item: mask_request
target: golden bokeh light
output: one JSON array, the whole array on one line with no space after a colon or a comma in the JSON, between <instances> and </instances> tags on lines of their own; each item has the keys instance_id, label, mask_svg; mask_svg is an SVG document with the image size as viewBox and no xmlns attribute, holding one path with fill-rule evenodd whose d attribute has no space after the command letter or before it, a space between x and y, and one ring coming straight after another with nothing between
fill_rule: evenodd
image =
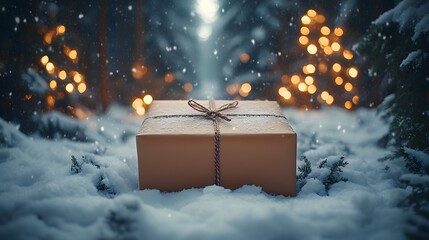
<instances>
[{"instance_id":1,"label":"golden bokeh light","mask_svg":"<svg viewBox=\"0 0 429 240\"><path fill-rule=\"evenodd\" d=\"M310 8L307 12L307 15L310 17L314 17L318 14L317 13L315 10L311 9Z\"/></svg>"},{"instance_id":2,"label":"golden bokeh light","mask_svg":"<svg viewBox=\"0 0 429 240\"><path fill-rule=\"evenodd\" d=\"M62 70L60 72L59 70L58 77L59 79L64 80L66 79L67 75L66 71Z\"/></svg>"},{"instance_id":3,"label":"golden bokeh light","mask_svg":"<svg viewBox=\"0 0 429 240\"><path fill-rule=\"evenodd\" d=\"M77 56L78 54L76 50L70 50L69 54L68 52L68 57L73 60L77 59Z\"/></svg>"},{"instance_id":4,"label":"golden bokeh light","mask_svg":"<svg viewBox=\"0 0 429 240\"><path fill-rule=\"evenodd\" d=\"M318 23L322 23L325 22L326 18L322 15L318 15L315 17L315 21Z\"/></svg>"},{"instance_id":5,"label":"golden bokeh light","mask_svg":"<svg viewBox=\"0 0 429 240\"><path fill-rule=\"evenodd\" d=\"M238 92L239 90L239 85L237 84L231 84L227 86L226 90L228 93L228 94L232 95Z\"/></svg>"},{"instance_id":6,"label":"golden bokeh light","mask_svg":"<svg viewBox=\"0 0 429 240\"><path fill-rule=\"evenodd\" d=\"M65 88L66 91L70 93L72 93L74 89L74 88L73 84L69 83L68 83Z\"/></svg>"},{"instance_id":7,"label":"golden bokeh light","mask_svg":"<svg viewBox=\"0 0 429 240\"><path fill-rule=\"evenodd\" d=\"M313 54L313 55L316 54L318 49L317 48L314 44L310 44L307 48L308 53Z\"/></svg>"},{"instance_id":8,"label":"golden bokeh light","mask_svg":"<svg viewBox=\"0 0 429 240\"><path fill-rule=\"evenodd\" d=\"M342 67L341 66L339 63L334 63L332 67L333 71L338 73L339 72L340 72Z\"/></svg>"},{"instance_id":9,"label":"golden bokeh light","mask_svg":"<svg viewBox=\"0 0 429 240\"><path fill-rule=\"evenodd\" d=\"M133 101L132 106L136 111L136 112L138 115L142 115L144 114L146 110L143 105L143 101L144 102L141 98L137 98ZM146 96L148 96L147 94Z\"/></svg>"},{"instance_id":10,"label":"golden bokeh light","mask_svg":"<svg viewBox=\"0 0 429 240\"><path fill-rule=\"evenodd\" d=\"M131 70L133 78L137 79L141 79L148 71L148 68L140 63L138 62L137 62L133 64L133 68Z\"/></svg>"},{"instance_id":11,"label":"golden bokeh light","mask_svg":"<svg viewBox=\"0 0 429 240\"><path fill-rule=\"evenodd\" d=\"M174 81L174 78L175 80L174 74L170 73L167 73L164 78L164 80L166 83L170 83Z\"/></svg>"},{"instance_id":12,"label":"golden bokeh light","mask_svg":"<svg viewBox=\"0 0 429 240\"><path fill-rule=\"evenodd\" d=\"M136 109L136 113L141 116L144 115L145 111L146 111L144 107L142 106L141 106Z\"/></svg>"},{"instance_id":13,"label":"golden bokeh light","mask_svg":"<svg viewBox=\"0 0 429 240\"><path fill-rule=\"evenodd\" d=\"M338 76L338 77L335 78L335 82L338 86L339 85L343 84L343 78Z\"/></svg>"},{"instance_id":14,"label":"golden bokeh light","mask_svg":"<svg viewBox=\"0 0 429 240\"><path fill-rule=\"evenodd\" d=\"M45 66L49 61L49 57L46 55L44 56L40 59L40 62Z\"/></svg>"},{"instance_id":15,"label":"golden bokeh light","mask_svg":"<svg viewBox=\"0 0 429 240\"><path fill-rule=\"evenodd\" d=\"M325 47L329 45L329 39L327 37L323 36L318 39L318 43L323 47Z\"/></svg>"},{"instance_id":16,"label":"golden bokeh light","mask_svg":"<svg viewBox=\"0 0 429 240\"><path fill-rule=\"evenodd\" d=\"M143 102L147 105L150 105L152 103L153 99L153 98L152 96L148 94L149 95L145 95L143 98Z\"/></svg>"},{"instance_id":17,"label":"golden bokeh light","mask_svg":"<svg viewBox=\"0 0 429 240\"><path fill-rule=\"evenodd\" d=\"M143 106L143 100L141 98L137 98L133 101L132 106L133 108L137 110L138 108Z\"/></svg>"},{"instance_id":18,"label":"golden bokeh light","mask_svg":"<svg viewBox=\"0 0 429 240\"><path fill-rule=\"evenodd\" d=\"M53 63L52 62L48 62L46 65L46 68L47 72L51 74L54 73L55 69L55 67Z\"/></svg>"},{"instance_id":19,"label":"golden bokeh light","mask_svg":"<svg viewBox=\"0 0 429 240\"><path fill-rule=\"evenodd\" d=\"M79 93L84 93L86 91L87 87L85 83L80 83L79 85L78 83L77 89Z\"/></svg>"},{"instance_id":20,"label":"golden bokeh light","mask_svg":"<svg viewBox=\"0 0 429 240\"><path fill-rule=\"evenodd\" d=\"M305 15L301 18L301 20L302 24L307 25L311 23L311 20L309 16Z\"/></svg>"},{"instance_id":21,"label":"golden bokeh light","mask_svg":"<svg viewBox=\"0 0 429 240\"><path fill-rule=\"evenodd\" d=\"M239 93L241 97L246 97L250 94L247 92L243 92L240 87Z\"/></svg>"},{"instance_id":22,"label":"golden bokeh light","mask_svg":"<svg viewBox=\"0 0 429 240\"><path fill-rule=\"evenodd\" d=\"M345 83L344 87L346 91L350 92L351 90L352 92L353 86L350 82L346 82L348 83Z\"/></svg>"},{"instance_id":23,"label":"golden bokeh light","mask_svg":"<svg viewBox=\"0 0 429 240\"><path fill-rule=\"evenodd\" d=\"M343 53L343 57L348 60L351 60L353 58L353 54L352 52L348 50L344 50Z\"/></svg>"},{"instance_id":24,"label":"golden bokeh light","mask_svg":"<svg viewBox=\"0 0 429 240\"><path fill-rule=\"evenodd\" d=\"M245 53L242 53L240 56L240 61L243 63L247 63L250 59L250 58L249 54Z\"/></svg>"},{"instance_id":25,"label":"golden bokeh light","mask_svg":"<svg viewBox=\"0 0 429 240\"><path fill-rule=\"evenodd\" d=\"M185 83L183 86L183 89L187 92L191 92L193 88L192 84L188 82L189 83Z\"/></svg>"},{"instance_id":26,"label":"golden bokeh light","mask_svg":"<svg viewBox=\"0 0 429 240\"><path fill-rule=\"evenodd\" d=\"M341 49L341 45L337 42L333 42L331 45L332 50L335 51L339 51Z\"/></svg>"},{"instance_id":27,"label":"golden bokeh light","mask_svg":"<svg viewBox=\"0 0 429 240\"><path fill-rule=\"evenodd\" d=\"M349 68L348 73L349 76L353 78L356 78L358 74L358 70L354 67L350 67L352 68Z\"/></svg>"},{"instance_id":28,"label":"golden bokeh light","mask_svg":"<svg viewBox=\"0 0 429 240\"><path fill-rule=\"evenodd\" d=\"M315 85L312 85L308 86L308 90L307 88L308 93L313 94L317 91L317 87Z\"/></svg>"},{"instance_id":29,"label":"golden bokeh light","mask_svg":"<svg viewBox=\"0 0 429 240\"><path fill-rule=\"evenodd\" d=\"M352 101L356 106L358 104L360 99L359 98L358 96L354 96L352 99Z\"/></svg>"},{"instance_id":30,"label":"golden bokeh light","mask_svg":"<svg viewBox=\"0 0 429 240\"><path fill-rule=\"evenodd\" d=\"M334 29L334 34L339 37L343 35L344 32L342 28L338 27Z\"/></svg>"},{"instance_id":31,"label":"golden bokeh light","mask_svg":"<svg viewBox=\"0 0 429 240\"><path fill-rule=\"evenodd\" d=\"M311 74L315 72L316 68L315 67L313 64L309 64L306 66L306 70L309 71L307 72Z\"/></svg>"},{"instance_id":32,"label":"golden bokeh light","mask_svg":"<svg viewBox=\"0 0 429 240\"><path fill-rule=\"evenodd\" d=\"M44 36L43 39L46 44L50 44L52 43L52 39L53 39L55 33L52 31L47 32Z\"/></svg>"},{"instance_id":33,"label":"golden bokeh light","mask_svg":"<svg viewBox=\"0 0 429 240\"><path fill-rule=\"evenodd\" d=\"M320 95L321 98L326 101L330 95L327 91L323 91Z\"/></svg>"},{"instance_id":34,"label":"golden bokeh light","mask_svg":"<svg viewBox=\"0 0 429 240\"><path fill-rule=\"evenodd\" d=\"M302 82L298 84L298 87L299 91L304 92L307 90L307 85L304 83Z\"/></svg>"},{"instance_id":35,"label":"golden bokeh light","mask_svg":"<svg viewBox=\"0 0 429 240\"><path fill-rule=\"evenodd\" d=\"M300 81L300 77L297 75L293 75L291 78L291 82L295 85L299 83Z\"/></svg>"},{"instance_id":36,"label":"golden bokeh light","mask_svg":"<svg viewBox=\"0 0 429 240\"><path fill-rule=\"evenodd\" d=\"M56 27L56 32L59 36L60 35L64 34L66 30L65 26L61 25L60 25Z\"/></svg>"},{"instance_id":37,"label":"golden bokeh light","mask_svg":"<svg viewBox=\"0 0 429 240\"><path fill-rule=\"evenodd\" d=\"M300 33L303 35L308 35L310 32L309 28L304 26L302 28L301 26Z\"/></svg>"},{"instance_id":38,"label":"golden bokeh light","mask_svg":"<svg viewBox=\"0 0 429 240\"><path fill-rule=\"evenodd\" d=\"M308 37L304 36L300 36L299 39L299 43L302 45L306 45L310 42L309 41Z\"/></svg>"},{"instance_id":39,"label":"golden bokeh light","mask_svg":"<svg viewBox=\"0 0 429 240\"><path fill-rule=\"evenodd\" d=\"M73 76L73 80L77 83L79 83L83 80L83 76L81 74L77 73Z\"/></svg>"},{"instance_id":40,"label":"golden bokeh light","mask_svg":"<svg viewBox=\"0 0 429 240\"><path fill-rule=\"evenodd\" d=\"M334 97L331 95L329 95L326 100L326 102L329 106L330 105L334 102Z\"/></svg>"},{"instance_id":41,"label":"golden bokeh light","mask_svg":"<svg viewBox=\"0 0 429 240\"><path fill-rule=\"evenodd\" d=\"M249 83L245 83L241 85L240 91L242 91L244 93L248 93L250 92L252 88L250 84Z\"/></svg>"},{"instance_id":42,"label":"golden bokeh light","mask_svg":"<svg viewBox=\"0 0 429 240\"><path fill-rule=\"evenodd\" d=\"M329 46L325 46L327 47L323 48L324 53L327 55L331 55L333 52L332 48Z\"/></svg>"},{"instance_id":43,"label":"golden bokeh light","mask_svg":"<svg viewBox=\"0 0 429 240\"><path fill-rule=\"evenodd\" d=\"M309 74L308 69L307 71L307 67L305 64L302 68L302 72L305 74Z\"/></svg>"},{"instance_id":44,"label":"golden bokeh light","mask_svg":"<svg viewBox=\"0 0 429 240\"><path fill-rule=\"evenodd\" d=\"M48 108L52 108L55 104L55 98L53 96L49 95L46 97L46 103Z\"/></svg>"},{"instance_id":45,"label":"golden bokeh light","mask_svg":"<svg viewBox=\"0 0 429 240\"><path fill-rule=\"evenodd\" d=\"M347 101L344 103L344 107L347 109L351 109L352 105L353 104L349 101Z\"/></svg>"},{"instance_id":46,"label":"golden bokeh light","mask_svg":"<svg viewBox=\"0 0 429 240\"><path fill-rule=\"evenodd\" d=\"M286 87L280 87L278 91L279 95L283 97L283 98L287 100L291 98L292 96L291 92L289 90L288 91Z\"/></svg>"},{"instance_id":47,"label":"golden bokeh light","mask_svg":"<svg viewBox=\"0 0 429 240\"><path fill-rule=\"evenodd\" d=\"M292 96L292 95L290 91L287 91L283 97L285 98L283 99L289 100Z\"/></svg>"},{"instance_id":48,"label":"golden bokeh light","mask_svg":"<svg viewBox=\"0 0 429 240\"><path fill-rule=\"evenodd\" d=\"M55 80L51 80L49 84L49 85L52 90L55 90L57 87L57 82Z\"/></svg>"},{"instance_id":49,"label":"golden bokeh light","mask_svg":"<svg viewBox=\"0 0 429 240\"><path fill-rule=\"evenodd\" d=\"M281 87L278 89L278 93L280 96L284 96L288 90L287 89L286 87Z\"/></svg>"},{"instance_id":50,"label":"golden bokeh light","mask_svg":"<svg viewBox=\"0 0 429 240\"><path fill-rule=\"evenodd\" d=\"M320 30L320 32L324 35L329 35L331 31L329 27L325 26L323 26Z\"/></svg>"},{"instance_id":51,"label":"golden bokeh light","mask_svg":"<svg viewBox=\"0 0 429 240\"><path fill-rule=\"evenodd\" d=\"M314 82L314 78L310 76L305 77L305 80L304 80L307 85L312 85Z\"/></svg>"}]
</instances>

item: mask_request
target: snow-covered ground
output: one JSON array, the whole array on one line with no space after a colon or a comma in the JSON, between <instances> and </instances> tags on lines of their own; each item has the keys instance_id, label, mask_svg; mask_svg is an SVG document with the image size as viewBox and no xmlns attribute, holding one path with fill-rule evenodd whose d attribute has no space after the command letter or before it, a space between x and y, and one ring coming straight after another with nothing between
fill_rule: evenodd
<instances>
[{"instance_id":1,"label":"snow-covered ground","mask_svg":"<svg viewBox=\"0 0 429 240\"><path fill-rule=\"evenodd\" d=\"M389 154L388 150L377 147L376 141L388 131L388 127L376 114L374 110L361 109L354 112L333 108L311 111L284 109L285 114L298 134L298 157L305 156L311 164L313 170L301 184L302 188L296 197L272 196L262 192L258 186L246 186L234 191L215 186L209 186L203 189L192 189L174 193L161 193L156 190L138 191L138 184L135 136L142 119L134 115L127 109L115 106L104 116L91 116L86 120L73 120L56 113L50 113L41 120L43 127L39 133L28 136L21 133L18 126L0 120L0 239L228 239L404 239L410 227L407 221L413 214L397 205L410 193L397 182L399 171L393 165L386 168L387 163L377 160ZM331 185L329 190L323 185L324 169L316 167L324 160L339 159L342 155L348 163L339 173L342 178L349 179ZM71 173L72 154L79 164ZM68 132L79 132L75 140ZM303 162L299 160L298 165L302 166Z\"/></svg>"}]
</instances>

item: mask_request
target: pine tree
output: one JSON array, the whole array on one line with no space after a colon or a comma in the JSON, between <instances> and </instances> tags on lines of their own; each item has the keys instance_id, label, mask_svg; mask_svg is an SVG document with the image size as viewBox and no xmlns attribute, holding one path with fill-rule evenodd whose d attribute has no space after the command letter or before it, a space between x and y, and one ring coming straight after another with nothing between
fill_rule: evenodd
<instances>
[{"instance_id":1,"label":"pine tree","mask_svg":"<svg viewBox=\"0 0 429 240\"><path fill-rule=\"evenodd\" d=\"M429 187L428 177L429 169L427 162L429 150L429 37L426 18L429 6L426 1L416 0L418 1L402 1L393 9L385 13L371 26L359 45L358 51L366 56L370 67L368 73L373 79L373 83L381 88L383 96L387 96L382 108L384 118L390 120L389 133L383 138L383 142L392 144L396 147L390 158L403 160L406 169L400 179L402 183L413 190L402 203L401 206L413 209L418 215L412 217L409 221L417 231L407 232L409 238L416 239L426 239L429 231L427 222L422 221L421 217L429 220L429 214L427 210Z\"/></svg>"},{"instance_id":2,"label":"pine tree","mask_svg":"<svg viewBox=\"0 0 429 240\"><path fill-rule=\"evenodd\" d=\"M381 24L372 25L367 34L363 38L357 50L366 55L368 60L371 65L369 71L371 76L379 82L374 82L375 85L380 85L384 96L394 93L394 99L391 103L390 109L390 113L393 117L390 127L389 136L395 140L395 144L398 148L398 154L401 147L407 147L429 153L429 83L427 80L429 76L429 40L427 31L422 33L416 38L412 25L401 27L399 22L389 21Z\"/></svg>"}]
</instances>

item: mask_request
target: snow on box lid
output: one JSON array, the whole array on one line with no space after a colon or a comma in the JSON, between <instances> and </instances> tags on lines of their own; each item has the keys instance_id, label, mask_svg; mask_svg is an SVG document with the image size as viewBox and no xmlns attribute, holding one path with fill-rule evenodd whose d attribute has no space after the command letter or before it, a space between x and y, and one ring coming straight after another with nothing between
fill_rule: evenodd
<instances>
[{"instance_id":1,"label":"snow on box lid","mask_svg":"<svg viewBox=\"0 0 429 240\"><path fill-rule=\"evenodd\" d=\"M204 115L204 114L193 109L188 105L188 101L157 100L152 103L144 119L138 135L214 135L213 121ZM295 134L295 133L282 113L277 102L271 101L239 101L238 106L221 112L230 118L230 122L220 119L219 122L220 131L222 136L228 135L271 134ZM228 103L232 103L232 100L215 100L216 108ZM200 104L208 108L209 104L209 100L195 100ZM178 116L180 115L202 115L200 117ZM257 116L259 115L271 115L269 116ZM236 114L241 116L234 116Z\"/></svg>"}]
</instances>

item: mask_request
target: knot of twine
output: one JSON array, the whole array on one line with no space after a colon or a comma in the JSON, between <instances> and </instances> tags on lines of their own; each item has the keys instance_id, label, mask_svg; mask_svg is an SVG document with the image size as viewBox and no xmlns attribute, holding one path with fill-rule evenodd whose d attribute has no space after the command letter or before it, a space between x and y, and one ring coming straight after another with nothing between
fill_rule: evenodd
<instances>
[{"instance_id":1,"label":"knot of twine","mask_svg":"<svg viewBox=\"0 0 429 240\"><path fill-rule=\"evenodd\" d=\"M218 120L219 118L223 119L227 121L231 121L231 119L221 113L223 111L229 109L234 108L238 105L238 101L230 102L232 103L225 104L218 108L215 108L214 100L210 99L209 102L209 108L207 108L197 102L193 100L188 100L188 105L195 110L206 114L213 122L215 134L214 137L214 153L215 175L215 183L218 187L220 184L220 130Z\"/></svg>"},{"instance_id":2,"label":"knot of twine","mask_svg":"<svg viewBox=\"0 0 429 240\"><path fill-rule=\"evenodd\" d=\"M215 121L216 117L218 117L223 119L227 121L231 121L231 119L221 113L223 111L229 109L234 108L238 105L238 101L230 102L232 103L225 104L220 107L216 109L209 109L205 107L197 102L193 100L188 100L188 105L195 110L204 113L210 118ZM214 100L210 100L210 105L215 105L211 102Z\"/></svg>"}]
</instances>

